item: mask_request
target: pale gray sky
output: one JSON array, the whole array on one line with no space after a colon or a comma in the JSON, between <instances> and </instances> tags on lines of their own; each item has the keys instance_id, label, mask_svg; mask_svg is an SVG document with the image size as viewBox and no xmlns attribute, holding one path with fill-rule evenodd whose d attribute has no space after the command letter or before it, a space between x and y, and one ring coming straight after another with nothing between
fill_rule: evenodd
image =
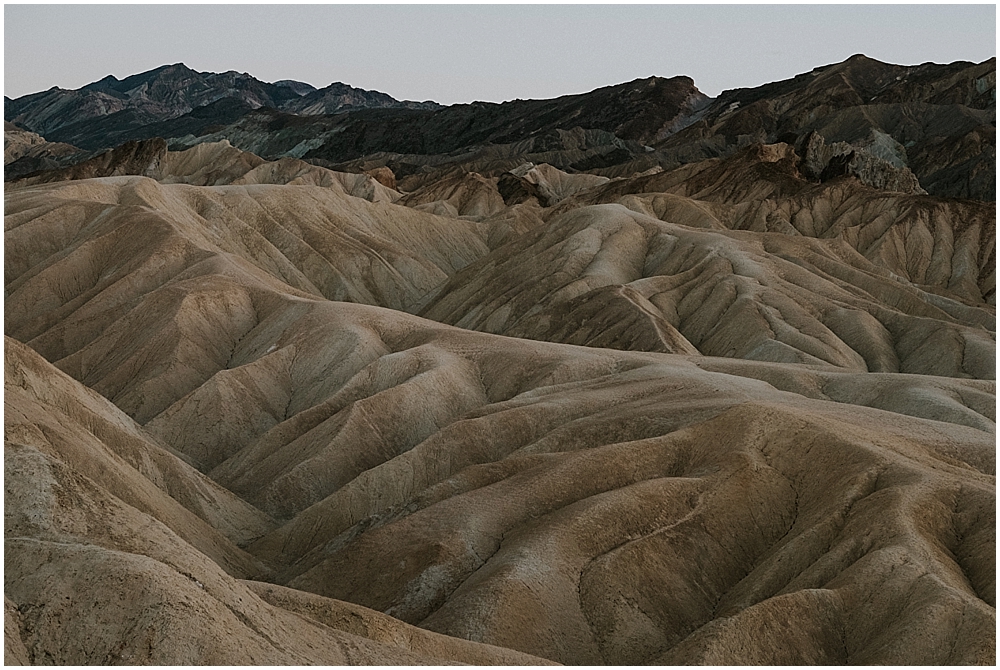
<instances>
[{"instance_id":1,"label":"pale gray sky","mask_svg":"<svg viewBox=\"0 0 1000 670\"><path fill-rule=\"evenodd\" d=\"M111 73L119 78L178 61L200 71L240 70L265 81L296 79L321 87L335 81L385 92L399 99L432 100L445 103L555 97L648 76L690 75L702 91L713 96L728 88L752 86L789 77L860 53L895 64L986 60L996 54L996 5L700 5L4 5L4 94L12 98L53 87L77 88Z\"/></svg>"}]
</instances>

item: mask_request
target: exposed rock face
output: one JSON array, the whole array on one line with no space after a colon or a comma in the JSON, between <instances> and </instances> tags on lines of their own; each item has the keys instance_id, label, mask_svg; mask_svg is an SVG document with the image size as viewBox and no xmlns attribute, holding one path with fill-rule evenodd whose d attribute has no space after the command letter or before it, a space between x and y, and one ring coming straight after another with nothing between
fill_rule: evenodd
<instances>
[{"instance_id":1,"label":"exposed rock face","mask_svg":"<svg viewBox=\"0 0 1000 670\"><path fill-rule=\"evenodd\" d=\"M877 143L873 141L870 147L854 146L842 141L828 146L824 139L819 133L811 132L803 139L801 171L808 178L823 181L842 176L854 176L864 185L883 190L911 194L925 194L916 177L905 165L899 165L898 153L890 155L897 160L886 159L872 152Z\"/></svg>"},{"instance_id":2,"label":"exposed rock face","mask_svg":"<svg viewBox=\"0 0 1000 670\"><path fill-rule=\"evenodd\" d=\"M94 157L66 168L52 170L33 176L24 177L23 184L31 184L125 175L141 175L150 176L159 172L160 165L167 152L167 146L164 140L158 138L139 142L128 142L110 151L104 152Z\"/></svg>"},{"instance_id":3,"label":"exposed rock face","mask_svg":"<svg viewBox=\"0 0 1000 670\"><path fill-rule=\"evenodd\" d=\"M536 203L546 207L550 205L549 199L544 194L540 192L536 184L526 179L523 175L519 175L512 172L505 172L498 178L497 189L507 206L527 202L532 200Z\"/></svg>"},{"instance_id":4,"label":"exposed rock face","mask_svg":"<svg viewBox=\"0 0 1000 670\"><path fill-rule=\"evenodd\" d=\"M366 171L367 174L387 188L395 190L397 186L395 175L391 169L383 166Z\"/></svg>"},{"instance_id":5,"label":"exposed rock face","mask_svg":"<svg viewBox=\"0 0 1000 670\"><path fill-rule=\"evenodd\" d=\"M4 131L5 146L4 163L6 165L29 153L33 149L41 145L46 144L46 140L35 133L23 130L8 122L5 122Z\"/></svg>"}]
</instances>

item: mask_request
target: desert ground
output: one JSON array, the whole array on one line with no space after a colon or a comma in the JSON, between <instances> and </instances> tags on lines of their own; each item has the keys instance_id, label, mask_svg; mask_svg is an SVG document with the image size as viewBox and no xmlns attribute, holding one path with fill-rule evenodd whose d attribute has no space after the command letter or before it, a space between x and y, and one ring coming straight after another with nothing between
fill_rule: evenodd
<instances>
[{"instance_id":1,"label":"desert ground","mask_svg":"<svg viewBox=\"0 0 1000 670\"><path fill-rule=\"evenodd\" d=\"M223 100L138 127L70 114L67 101L12 100L5 130L5 664L305 665L994 664L996 659L995 63L905 68L854 58L794 79L710 100L686 78L635 84L620 117L597 114L625 88L481 111L412 106L351 94L372 109L333 114L330 91L279 98L207 131L183 114L221 113ZM420 152L377 124L395 113L422 135ZM462 137L443 134L455 115L484 114ZM369 131L358 156L342 148L361 122ZM117 101L114 81L95 93Z\"/></svg>"}]
</instances>

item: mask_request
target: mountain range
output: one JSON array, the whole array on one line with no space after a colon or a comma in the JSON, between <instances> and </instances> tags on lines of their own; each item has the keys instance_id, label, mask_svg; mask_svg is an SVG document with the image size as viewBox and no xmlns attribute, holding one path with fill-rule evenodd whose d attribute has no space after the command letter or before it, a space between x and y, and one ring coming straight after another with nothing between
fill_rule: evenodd
<instances>
[{"instance_id":1,"label":"mountain range","mask_svg":"<svg viewBox=\"0 0 1000 670\"><path fill-rule=\"evenodd\" d=\"M360 89L338 82L321 89L302 82L286 80L266 84L248 74L231 71L223 73L198 72L178 63L164 66L120 80L111 75L76 90L54 89L13 99L5 98L5 120L55 140L67 139L87 149L110 147L102 135L85 129L95 127L88 122L99 118L108 130L119 127L135 128L176 118L221 100L244 111L265 107L301 114L330 114L349 109L376 108L431 109L441 107L435 103L398 101L383 93Z\"/></svg>"},{"instance_id":2,"label":"mountain range","mask_svg":"<svg viewBox=\"0 0 1000 670\"><path fill-rule=\"evenodd\" d=\"M644 79L562 98L419 108L369 93L167 68L5 104L5 664L418 664L993 665L996 660L996 346L995 63L895 66L858 56L781 82L707 98L688 77ZM314 104L351 105L318 114Z\"/></svg>"},{"instance_id":3,"label":"mountain range","mask_svg":"<svg viewBox=\"0 0 1000 670\"><path fill-rule=\"evenodd\" d=\"M442 106L431 103L399 102L386 95L336 83L319 90L290 81L267 84L239 73L197 73L178 63L120 80L109 77L75 91L53 90L5 101L5 119L28 131L90 151L111 148L126 141L164 137L174 149L222 139L269 159L290 156L349 171L387 165L397 176L454 169L497 175L524 161L546 162L559 168L579 171L666 168L707 158L728 156L751 142L787 142L803 153L811 146L814 177L819 178L833 156L863 173L862 165L912 171L922 189L939 196L995 200L995 58L980 64L897 66L859 56L787 80L755 88L726 91L714 100L700 93L689 77L651 78L555 99ZM14 166L11 175L28 173Z\"/></svg>"}]
</instances>

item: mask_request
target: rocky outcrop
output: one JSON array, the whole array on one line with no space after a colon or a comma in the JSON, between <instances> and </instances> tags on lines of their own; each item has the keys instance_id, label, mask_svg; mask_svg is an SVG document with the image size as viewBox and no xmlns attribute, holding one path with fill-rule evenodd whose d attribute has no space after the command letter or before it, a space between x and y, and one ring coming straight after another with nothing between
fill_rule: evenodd
<instances>
[{"instance_id":1,"label":"rocky outcrop","mask_svg":"<svg viewBox=\"0 0 1000 670\"><path fill-rule=\"evenodd\" d=\"M855 146L842 141L828 146L820 133L811 132L804 138L800 152L802 156L801 171L806 178L823 181L843 176L853 176L863 184L881 190L910 194L926 194L915 176L899 159L897 154L891 154L889 159L875 153L876 141L866 146Z\"/></svg>"},{"instance_id":2,"label":"rocky outcrop","mask_svg":"<svg viewBox=\"0 0 1000 670\"><path fill-rule=\"evenodd\" d=\"M128 142L116 148L69 167L46 171L36 175L23 177L19 181L24 185L93 178L126 175L136 175L151 176L159 173L160 165L167 152L167 146L164 140L158 138L139 142Z\"/></svg>"},{"instance_id":3,"label":"rocky outcrop","mask_svg":"<svg viewBox=\"0 0 1000 670\"><path fill-rule=\"evenodd\" d=\"M4 123L4 166L27 154L41 145L46 144L46 140L38 134L23 130L8 122Z\"/></svg>"},{"instance_id":4,"label":"rocky outcrop","mask_svg":"<svg viewBox=\"0 0 1000 670\"><path fill-rule=\"evenodd\" d=\"M785 142L801 147L811 133L817 133L831 146L844 141L898 167L911 169L923 189L934 195L995 201L995 63L995 58L979 64L960 62L944 65L896 66L857 55L841 63L822 67L786 80L750 89L725 90L695 122L655 146L665 166L730 155L751 143ZM872 174L875 182L895 183L875 174L885 171L864 155L856 160L855 171Z\"/></svg>"},{"instance_id":5,"label":"rocky outcrop","mask_svg":"<svg viewBox=\"0 0 1000 670\"><path fill-rule=\"evenodd\" d=\"M387 188L396 190L397 186L395 175L392 170L387 167L384 166L365 171L366 174Z\"/></svg>"}]
</instances>

